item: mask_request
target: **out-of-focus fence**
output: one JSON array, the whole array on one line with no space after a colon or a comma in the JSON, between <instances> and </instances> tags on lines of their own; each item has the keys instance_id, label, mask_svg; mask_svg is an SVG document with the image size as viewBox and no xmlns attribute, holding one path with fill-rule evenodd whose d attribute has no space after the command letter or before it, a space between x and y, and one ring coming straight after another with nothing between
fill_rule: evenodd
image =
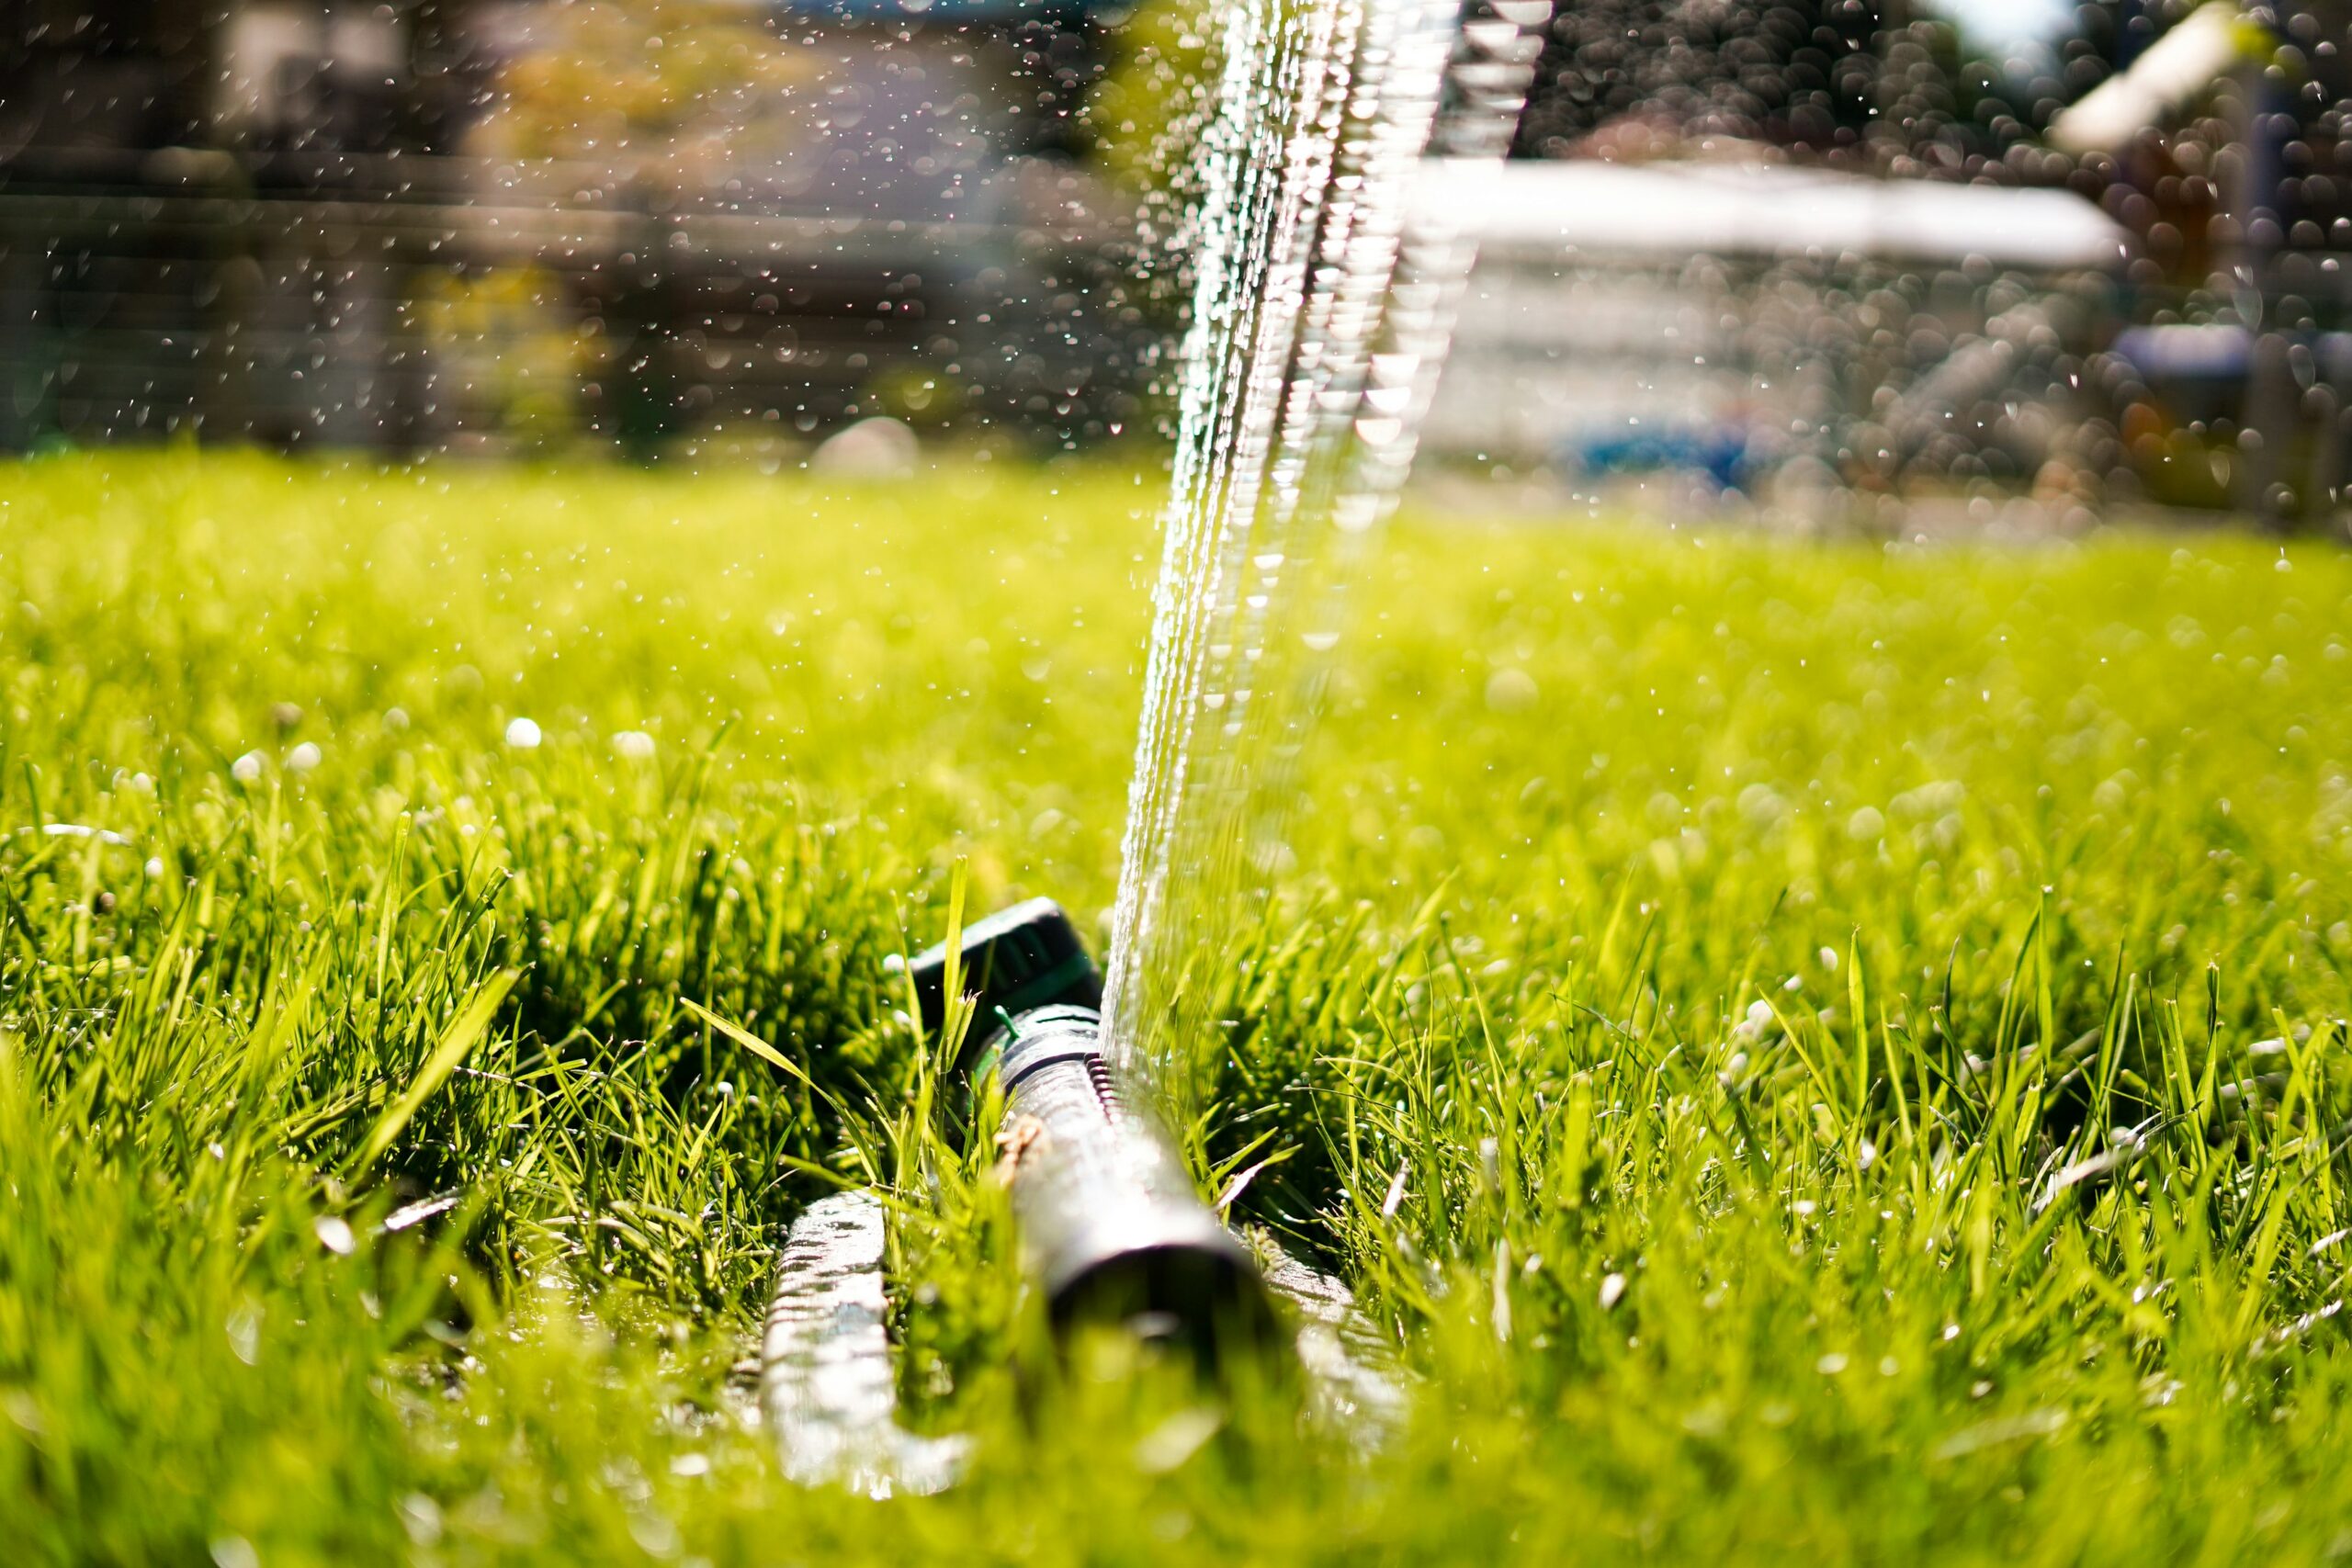
<instances>
[{"instance_id":1,"label":"out-of-focus fence","mask_svg":"<svg viewBox=\"0 0 2352 1568\"><path fill-rule=\"evenodd\" d=\"M396 448L530 446L588 435L639 447L757 433L807 434L871 412L1074 439L1134 418L1133 389L1121 374L1139 347L1104 304L1117 279L1103 224L1068 176L1044 162L1001 171L993 209L951 220L684 206L659 193L619 191L555 164L497 167L469 160L351 157L257 181L253 163L216 152L19 157L0 168L0 448L186 432L218 439Z\"/></svg>"},{"instance_id":2,"label":"out-of-focus fence","mask_svg":"<svg viewBox=\"0 0 2352 1568\"><path fill-rule=\"evenodd\" d=\"M1069 125L1105 56L1088 0L27 0L0 9L0 449L194 433L199 438L393 449L537 447L589 440L650 452L742 436L786 442L876 412L1053 441L1079 440L1132 419L1133 337L1117 299L1125 225L1077 160Z\"/></svg>"}]
</instances>

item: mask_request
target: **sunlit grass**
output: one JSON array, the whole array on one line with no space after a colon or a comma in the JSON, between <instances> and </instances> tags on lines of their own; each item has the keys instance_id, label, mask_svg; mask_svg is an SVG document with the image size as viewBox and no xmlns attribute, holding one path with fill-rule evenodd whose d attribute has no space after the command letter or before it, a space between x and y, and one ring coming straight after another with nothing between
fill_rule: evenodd
<instances>
[{"instance_id":1,"label":"sunlit grass","mask_svg":"<svg viewBox=\"0 0 2352 1568\"><path fill-rule=\"evenodd\" d=\"M1354 1277L1419 1376L1409 1429L1369 1459L1262 1400L1195 1450L1118 1387L1040 1391L1000 1194L886 987L881 957L941 928L950 867L968 864L976 908L1046 892L1092 919L1109 898L1134 721L1154 489L1122 472L962 469L865 491L795 479L431 468L401 475L175 455L51 461L0 475L0 1516L27 1556L105 1561L1102 1559L1710 1557L2303 1560L2352 1549L2344 1333L2352 943L2352 561L2229 536L2132 537L2030 550L1831 545L1422 517L1401 526L1341 660L1278 901L1261 929L1224 936L1230 1028L1199 1051L1204 1179L1258 1166L1236 1209ZM879 1177L902 1202L894 1245L910 1419L979 1438L978 1471L949 1497L880 1505L785 1485L751 1424L740 1373L780 1225L817 1193ZM774 1045L793 1073L731 1042L698 1008Z\"/></svg>"}]
</instances>

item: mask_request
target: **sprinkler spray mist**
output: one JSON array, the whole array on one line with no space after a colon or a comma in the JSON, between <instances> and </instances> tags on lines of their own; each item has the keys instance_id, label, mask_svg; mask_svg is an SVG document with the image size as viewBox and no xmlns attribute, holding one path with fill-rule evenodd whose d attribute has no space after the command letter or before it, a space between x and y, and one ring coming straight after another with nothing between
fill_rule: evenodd
<instances>
[{"instance_id":1,"label":"sprinkler spray mist","mask_svg":"<svg viewBox=\"0 0 2352 1568\"><path fill-rule=\"evenodd\" d=\"M1106 984L1059 908L1043 899L1001 912L907 964L931 1032L947 1018L950 982L975 994L977 1033L960 1066L976 1080L993 1069L1004 1096L998 1139L1025 1264L1057 1331L1107 1322L1220 1367L1237 1351L1295 1345L1317 1406L1364 1425L1391 1399L1345 1348L1369 1340L1344 1287L1235 1235L1202 1199L1162 1129L1192 1113L1191 1066L1208 1027L1200 958L1258 916L1327 655L1340 639L1344 585L1407 476L1471 262L1470 246L1414 201L1431 156L1496 160L1513 134L1552 6L1544 0L1213 0L1197 20L1216 65L1197 86L1187 220L1159 248L1182 259L1192 306L1175 387L1177 442ZM881 1203L871 1193L816 1204L793 1229L763 1350L763 1400L794 1475L881 1493L946 1485L963 1455L956 1441L913 1438L895 1426L883 1315Z\"/></svg>"}]
</instances>

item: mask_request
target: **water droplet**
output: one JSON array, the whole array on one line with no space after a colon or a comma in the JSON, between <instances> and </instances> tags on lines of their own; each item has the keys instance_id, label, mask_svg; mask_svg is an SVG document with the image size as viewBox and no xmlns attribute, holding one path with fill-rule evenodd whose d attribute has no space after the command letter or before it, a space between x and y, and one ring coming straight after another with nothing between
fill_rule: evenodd
<instances>
[{"instance_id":1,"label":"water droplet","mask_svg":"<svg viewBox=\"0 0 2352 1568\"><path fill-rule=\"evenodd\" d=\"M1523 671L1514 668L1505 668L1493 671L1485 686L1485 702L1490 710L1499 713L1519 713L1532 707L1538 699L1539 692L1536 681Z\"/></svg>"}]
</instances>

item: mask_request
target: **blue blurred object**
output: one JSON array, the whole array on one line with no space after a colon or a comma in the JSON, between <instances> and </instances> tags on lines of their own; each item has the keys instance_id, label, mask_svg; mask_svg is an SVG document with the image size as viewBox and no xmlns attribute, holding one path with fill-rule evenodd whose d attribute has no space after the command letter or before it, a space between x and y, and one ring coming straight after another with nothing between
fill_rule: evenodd
<instances>
[{"instance_id":1,"label":"blue blurred object","mask_svg":"<svg viewBox=\"0 0 2352 1568\"><path fill-rule=\"evenodd\" d=\"M1703 473L1724 490L1744 490L1754 467L1747 432L1735 424L1716 423L1708 425L1573 437L1563 444L1559 457L1564 466L1589 474L1619 474L1677 471Z\"/></svg>"}]
</instances>

